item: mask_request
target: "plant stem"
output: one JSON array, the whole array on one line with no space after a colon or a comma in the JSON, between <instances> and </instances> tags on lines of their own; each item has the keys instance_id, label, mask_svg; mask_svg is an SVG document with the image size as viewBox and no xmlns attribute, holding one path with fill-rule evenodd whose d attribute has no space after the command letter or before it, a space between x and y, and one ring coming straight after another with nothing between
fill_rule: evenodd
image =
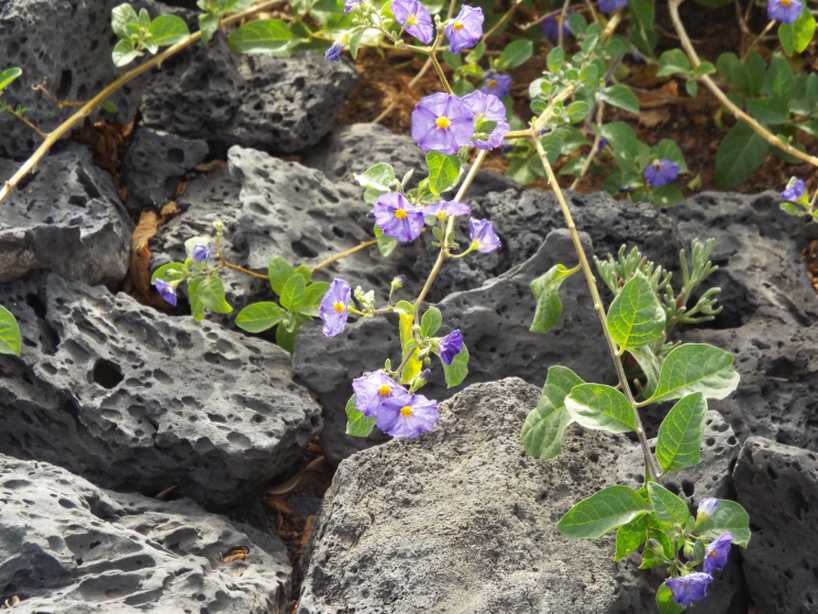
<instances>
[{"instance_id":1,"label":"plant stem","mask_svg":"<svg viewBox=\"0 0 818 614\"><path fill-rule=\"evenodd\" d=\"M547 176L548 181L557 199L568 229L594 305L617 375L621 388L634 412L637 434L643 454L645 464L646 480L653 480L659 473L649 446L633 394L615 343L609 333L606 314L598 288L596 279L585 252L568 204L549 161L546 153L539 139L535 137L531 137Z\"/></svg>"},{"instance_id":2,"label":"plant stem","mask_svg":"<svg viewBox=\"0 0 818 614\"><path fill-rule=\"evenodd\" d=\"M449 240L454 229L455 217L449 216L438 256L414 304L416 312L424 301L441 270L445 261L449 255L448 250L448 246ZM456 195L453 200L460 203L473 181L488 152L485 150L480 150L474 160Z\"/></svg>"},{"instance_id":3,"label":"plant stem","mask_svg":"<svg viewBox=\"0 0 818 614\"><path fill-rule=\"evenodd\" d=\"M571 184L569 189L575 190L589 169L598 152L601 139L601 128L604 118L604 112L605 104L601 101L597 101L597 110L595 118L596 131L594 140L590 152L584 161L579 173Z\"/></svg>"},{"instance_id":4,"label":"plant stem","mask_svg":"<svg viewBox=\"0 0 818 614\"><path fill-rule=\"evenodd\" d=\"M321 261L312 268L313 273L337 261L376 245L377 240L373 239L371 240L363 241L357 245L328 257Z\"/></svg>"},{"instance_id":5,"label":"plant stem","mask_svg":"<svg viewBox=\"0 0 818 614\"><path fill-rule=\"evenodd\" d=\"M437 57L437 48L442 39L442 34L439 34L434 43L429 54L429 58L442 84L450 95L455 95L442 68Z\"/></svg>"},{"instance_id":6,"label":"plant stem","mask_svg":"<svg viewBox=\"0 0 818 614\"><path fill-rule=\"evenodd\" d=\"M12 192L27 175L35 171L38 164L54 145L112 95L130 82L154 68L159 67L166 60L198 42L203 37L200 30L189 35L179 42L167 48L166 50L123 74L103 89L45 137L43 142L15 173L0 189L0 203L4 202ZM281 3L284 0L267 0L245 10L222 19L219 27L227 27L255 14Z\"/></svg>"},{"instance_id":7,"label":"plant stem","mask_svg":"<svg viewBox=\"0 0 818 614\"><path fill-rule=\"evenodd\" d=\"M35 124L21 113L17 111L10 107L6 108L1 110L3 110L10 115L27 127L37 133L40 137L44 139L47 137L47 133L42 130Z\"/></svg>"},{"instance_id":8,"label":"plant stem","mask_svg":"<svg viewBox=\"0 0 818 614\"><path fill-rule=\"evenodd\" d=\"M221 265L231 270L245 274L255 278L267 280L268 279L268 275L251 270L225 260L223 258L219 261Z\"/></svg>"},{"instance_id":9,"label":"plant stem","mask_svg":"<svg viewBox=\"0 0 818 614\"><path fill-rule=\"evenodd\" d=\"M753 39L748 47L742 55L742 60L746 59L755 46L755 45L759 43L768 32L778 23L774 20L770 20L770 21L763 30L760 34Z\"/></svg>"},{"instance_id":10,"label":"plant stem","mask_svg":"<svg viewBox=\"0 0 818 614\"><path fill-rule=\"evenodd\" d=\"M789 144L784 142L768 130L729 99L713 80L708 75L704 75L699 78L710 91L737 119L745 122L764 140L775 147L797 158L818 168L818 157L812 156ZM669 0L668 6L672 22L682 45L694 69L701 65L701 61L684 27L679 15L679 7L685 0Z\"/></svg>"},{"instance_id":11,"label":"plant stem","mask_svg":"<svg viewBox=\"0 0 818 614\"><path fill-rule=\"evenodd\" d=\"M510 7L500 18L483 36L481 40L484 43L512 17L523 0L514 0Z\"/></svg>"},{"instance_id":12,"label":"plant stem","mask_svg":"<svg viewBox=\"0 0 818 614\"><path fill-rule=\"evenodd\" d=\"M425 74L432 65L432 61L431 56L429 56L419 71L408 84L408 89L412 89ZM388 117L397 105L397 99L393 99L389 104L373 121L373 123L380 123L387 117Z\"/></svg>"}]
</instances>

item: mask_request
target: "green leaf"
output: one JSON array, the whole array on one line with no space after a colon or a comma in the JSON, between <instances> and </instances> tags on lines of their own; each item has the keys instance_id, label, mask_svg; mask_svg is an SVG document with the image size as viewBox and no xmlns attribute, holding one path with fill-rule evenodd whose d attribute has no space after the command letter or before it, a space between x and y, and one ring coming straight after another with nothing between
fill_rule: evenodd
<instances>
[{"instance_id":1,"label":"green leaf","mask_svg":"<svg viewBox=\"0 0 818 614\"><path fill-rule=\"evenodd\" d=\"M450 365L443 364L444 376L447 388L452 388L460 385L468 375L469 371L468 369L469 355L468 348L464 345L462 350L455 356Z\"/></svg>"},{"instance_id":2,"label":"green leaf","mask_svg":"<svg viewBox=\"0 0 818 614\"><path fill-rule=\"evenodd\" d=\"M355 179L364 189L364 199L367 204L373 204L381 194L391 191L394 183L397 179L394 169L390 164L384 163L378 163L368 168L364 173L354 175Z\"/></svg>"},{"instance_id":3,"label":"green leaf","mask_svg":"<svg viewBox=\"0 0 818 614\"><path fill-rule=\"evenodd\" d=\"M116 67L122 67L127 65L143 54L134 48L132 43L126 39L120 39L113 48L112 53L112 61Z\"/></svg>"},{"instance_id":4,"label":"green leaf","mask_svg":"<svg viewBox=\"0 0 818 614\"><path fill-rule=\"evenodd\" d=\"M461 164L460 158L455 155L448 155L433 151L426 154L426 161L429 172L429 187L433 194L439 195L455 186L460 176Z\"/></svg>"},{"instance_id":5,"label":"green leaf","mask_svg":"<svg viewBox=\"0 0 818 614\"><path fill-rule=\"evenodd\" d=\"M687 55L680 49L671 49L662 53L659 59L659 68L657 72L657 76L663 77L681 73L687 75L692 70Z\"/></svg>"},{"instance_id":6,"label":"green leaf","mask_svg":"<svg viewBox=\"0 0 818 614\"><path fill-rule=\"evenodd\" d=\"M217 14L207 12L209 13L200 13L198 18L199 28L202 34L202 40L204 44L209 43L218 30L219 26L220 18Z\"/></svg>"},{"instance_id":7,"label":"green leaf","mask_svg":"<svg viewBox=\"0 0 818 614\"><path fill-rule=\"evenodd\" d=\"M616 84L601 90L598 94L599 98L612 106L620 108L632 113L639 113L640 109L640 104L638 99L629 86L621 84Z\"/></svg>"},{"instance_id":8,"label":"green leaf","mask_svg":"<svg viewBox=\"0 0 818 614\"><path fill-rule=\"evenodd\" d=\"M674 183L673 183L653 189L649 192L648 197L651 202L659 207L665 208L677 205L684 201L684 194L680 186Z\"/></svg>"},{"instance_id":9,"label":"green leaf","mask_svg":"<svg viewBox=\"0 0 818 614\"><path fill-rule=\"evenodd\" d=\"M601 537L613 529L626 524L649 511L647 505L638 492L625 486L615 485L600 491L576 504L563 516L558 525L559 530L569 537L595 539Z\"/></svg>"},{"instance_id":10,"label":"green leaf","mask_svg":"<svg viewBox=\"0 0 818 614\"><path fill-rule=\"evenodd\" d=\"M663 362L656 389L650 400L654 402L678 399L693 393L700 392L707 399L724 399L735 390L739 382L739 375L733 367L733 358L730 353L708 344L683 344L670 351Z\"/></svg>"},{"instance_id":11,"label":"green leaf","mask_svg":"<svg viewBox=\"0 0 818 614\"><path fill-rule=\"evenodd\" d=\"M111 12L111 23L113 32L118 38L123 39L128 38L130 34L127 26L131 23L136 23L140 20L133 7L127 3L123 3L113 8Z\"/></svg>"},{"instance_id":12,"label":"green leaf","mask_svg":"<svg viewBox=\"0 0 818 614\"><path fill-rule=\"evenodd\" d=\"M575 100L566 108L566 113L570 122L575 124L583 121L591 110L590 104L583 100Z\"/></svg>"},{"instance_id":13,"label":"green leaf","mask_svg":"<svg viewBox=\"0 0 818 614\"><path fill-rule=\"evenodd\" d=\"M628 523L621 526L617 529L615 545L616 550L614 560L618 561L627 557L637 550L645 541L647 537L647 515L641 515L634 519Z\"/></svg>"},{"instance_id":14,"label":"green leaf","mask_svg":"<svg viewBox=\"0 0 818 614\"><path fill-rule=\"evenodd\" d=\"M346 430L346 434L352 437L361 438L366 438L371 434L376 422L376 417L366 417L362 412L357 409L355 396L353 395L346 404L345 411L347 417Z\"/></svg>"},{"instance_id":15,"label":"green leaf","mask_svg":"<svg viewBox=\"0 0 818 614\"><path fill-rule=\"evenodd\" d=\"M536 301L536 309L529 331L539 333L546 333L557 324L563 309L559 293L562 283L577 271L577 267L569 269L559 262L542 275L531 282L530 287Z\"/></svg>"},{"instance_id":16,"label":"green leaf","mask_svg":"<svg viewBox=\"0 0 818 614\"><path fill-rule=\"evenodd\" d=\"M654 159L667 159L675 163L679 166L680 173L686 173L688 169L683 153L676 142L671 139L666 138L661 140L658 144L651 149L651 154Z\"/></svg>"},{"instance_id":17,"label":"green leaf","mask_svg":"<svg viewBox=\"0 0 818 614\"><path fill-rule=\"evenodd\" d=\"M18 67L10 67L0 71L0 91L5 89L13 82L23 74L23 71Z\"/></svg>"},{"instance_id":18,"label":"green leaf","mask_svg":"<svg viewBox=\"0 0 818 614\"><path fill-rule=\"evenodd\" d=\"M816 27L816 21L810 10L805 7L798 19L792 24L780 24L778 30L778 35L782 46L787 54L791 56L795 53L801 53L807 49L815 33Z\"/></svg>"},{"instance_id":19,"label":"green leaf","mask_svg":"<svg viewBox=\"0 0 818 614\"><path fill-rule=\"evenodd\" d=\"M420 325L421 333L424 337L431 337L440 329L443 319L441 311L437 308L432 306L427 309L422 316Z\"/></svg>"},{"instance_id":20,"label":"green leaf","mask_svg":"<svg viewBox=\"0 0 818 614\"><path fill-rule=\"evenodd\" d=\"M547 68L550 73L559 72L563 65L565 60L565 51L560 47L554 47L549 52L547 56Z\"/></svg>"},{"instance_id":21,"label":"green leaf","mask_svg":"<svg viewBox=\"0 0 818 614\"><path fill-rule=\"evenodd\" d=\"M379 226L375 225L373 230L376 240L376 245L380 254L384 257L388 257L392 254L399 244L398 240L392 237L385 235Z\"/></svg>"},{"instance_id":22,"label":"green leaf","mask_svg":"<svg viewBox=\"0 0 818 614\"><path fill-rule=\"evenodd\" d=\"M655 294L650 282L641 271L637 271L633 277L626 283L612 303L608 311L608 331L621 350L647 345L664 339L666 323L666 314Z\"/></svg>"},{"instance_id":23,"label":"green leaf","mask_svg":"<svg viewBox=\"0 0 818 614\"><path fill-rule=\"evenodd\" d=\"M744 548L748 546L751 536L749 521L749 516L746 511L739 503L730 500L720 499L718 507L714 513L696 524L697 534L708 539L714 539L727 530L732 534L734 543Z\"/></svg>"},{"instance_id":24,"label":"green leaf","mask_svg":"<svg viewBox=\"0 0 818 614\"><path fill-rule=\"evenodd\" d=\"M199 320L203 319L206 312L225 314L231 313L233 309L226 300L224 288L221 278L217 275L212 275L205 278L198 278L191 280L188 284L188 295L191 308L194 319Z\"/></svg>"},{"instance_id":25,"label":"green leaf","mask_svg":"<svg viewBox=\"0 0 818 614\"><path fill-rule=\"evenodd\" d=\"M319 309L320 303L330 286L328 282L319 281L307 284L305 290L303 301L299 309L299 313L313 317L319 316Z\"/></svg>"},{"instance_id":26,"label":"green leaf","mask_svg":"<svg viewBox=\"0 0 818 614\"><path fill-rule=\"evenodd\" d=\"M276 344L291 354L294 347L294 343L298 330L298 326L296 322L290 331L283 323L276 327Z\"/></svg>"},{"instance_id":27,"label":"green leaf","mask_svg":"<svg viewBox=\"0 0 818 614\"><path fill-rule=\"evenodd\" d=\"M614 433L622 433L636 430L635 411L623 393L613 387L601 384L588 383L575 386L565 399L565 405L574 421L586 428L597 430L603 430Z\"/></svg>"},{"instance_id":28,"label":"green leaf","mask_svg":"<svg viewBox=\"0 0 818 614\"><path fill-rule=\"evenodd\" d=\"M233 31L230 35L228 40L232 49L239 53L285 55L294 36L285 22L279 19L258 19L250 22Z\"/></svg>"},{"instance_id":29,"label":"green leaf","mask_svg":"<svg viewBox=\"0 0 818 614\"><path fill-rule=\"evenodd\" d=\"M149 30L154 43L160 47L169 46L181 41L189 35L188 27L185 21L180 17L173 15L161 15L152 20Z\"/></svg>"},{"instance_id":30,"label":"green leaf","mask_svg":"<svg viewBox=\"0 0 818 614\"><path fill-rule=\"evenodd\" d=\"M655 352L651 346L643 346L636 348L631 348L627 351L632 355L639 365L645 377L645 384L641 392L644 398L650 397L653 393L657 384L661 366L661 360L657 357Z\"/></svg>"},{"instance_id":31,"label":"green leaf","mask_svg":"<svg viewBox=\"0 0 818 614\"><path fill-rule=\"evenodd\" d=\"M287 280L293 275L294 269L282 256L275 256L268 262L268 278L272 289L276 294L280 296Z\"/></svg>"},{"instance_id":32,"label":"green leaf","mask_svg":"<svg viewBox=\"0 0 818 614\"><path fill-rule=\"evenodd\" d=\"M280 295L280 301L281 305L290 311L295 312L299 310L304 301L306 285L303 276L296 274L292 274L286 281Z\"/></svg>"},{"instance_id":33,"label":"green leaf","mask_svg":"<svg viewBox=\"0 0 818 614\"><path fill-rule=\"evenodd\" d=\"M274 302L268 301L262 301L248 305L241 310L236 318L236 325L243 330L252 333L259 333L268 330L282 322L287 316L286 311Z\"/></svg>"},{"instance_id":34,"label":"green leaf","mask_svg":"<svg viewBox=\"0 0 818 614\"><path fill-rule=\"evenodd\" d=\"M4 307L0 305L0 354L20 355L21 351L22 343L21 333L16 319L12 313Z\"/></svg>"},{"instance_id":35,"label":"green leaf","mask_svg":"<svg viewBox=\"0 0 818 614\"><path fill-rule=\"evenodd\" d=\"M656 596L656 602L659 614L680 614L684 612L685 608L677 603L674 599L671 589L664 582L657 591Z\"/></svg>"},{"instance_id":36,"label":"green leaf","mask_svg":"<svg viewBox=\"0 0 818 614\"><path fill-rule=\"evenodd\" d=\"M742 122L738 122L730 129L717 150L715 166L715 179L719 189L733 189L751 177L764 162L771 146L748 125Z\"/></svg>"},{"instance_id":37,"label":"green leaf","mask_svg":"<svg viewBox=\"0 0 818 614\"><path fill-rule=\"evenodd\" d=\"M683 526L690 515L689 510L685 501L660 484L652 481L647 483L648 498L655 513L656 519L660 522L675 526Z\"/></svg>"},{"instance_id":38,"label":"green leaf","mask_svg":"<svg viewBox=\"0 0 818 614\"><path fill-rule=\"evenodd\" d=\"M182 262L170 262L159 267L152 273L151 280L151 285L158 279L168 282L175 282L184 280L188 274L188 268L186 264Z\"/></svg>"},{"instance_id":39,"label":"green leaf","mask_svg":"<svg viewBox=\"0 0 818 614\"><path fill-rule=\"evenodd\" d=\"M575 386L585 382L569 368L557 365L549 368L538 404L528 415L522 428L521 435L522 444L526 452L533 457L541 459L549 459L557 456L560 452L562 436L565 430L572 420L565 406L564 400L569 391Z\"/></svg>"},{"instance_id":40,"label":"green leaf","mask_svg":"<svg viewBox=\"0 0 818 614\"><path fill-rule=\"evenodd\" d=\"M659 428L656 446L656 457L660 466L664 472L676 471L699 464L701 457L700 450L704 427L705 414L707 410L707 403L701 393L696 393L685 396L674 405L663 420Z\"/></svg>"},{"instance_id":41,"label":"green leaf","mask_svg":"<svg viewBox=\"0 0 818 614\"><path fill-rule=\"evenodd\" d=\"M533 45L532 41L523 39L517 39L506 45L498 58L496 68L499 70L509 70L520 66L529 60L533 54Z\"/></svg>"}]
</instances>

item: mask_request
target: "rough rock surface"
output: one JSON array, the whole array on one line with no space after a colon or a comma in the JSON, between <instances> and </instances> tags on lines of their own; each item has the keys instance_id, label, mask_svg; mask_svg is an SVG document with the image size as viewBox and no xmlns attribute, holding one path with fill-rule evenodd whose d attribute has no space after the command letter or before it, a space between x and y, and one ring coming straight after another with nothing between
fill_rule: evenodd
<instances>
[{"instance_id":1,"label":"rough rock surface","mask_svg":"<svg viewBox=\"0 0 818 614\"><path fill-rule=\"evenodd\" d=\"M43 270L57 272L65 277L93 284L115 285L121 282L127 271L132 226L109 175L94 165L91 155L86 148L72 145L63 152L51 155L41 162L37 176L13 193L10 199L0 207L0 281L19 279L32 272ZM10 176L18 166L10 160L0 160L0 178Z\"/></svg>"},{"instance_id":2,"label":"rough rock surface","mask_svg":"<svg viewBox=\"0 0 818 614\"><path fill-rule=\"evenodd\" d=\"M666 476L660 480L667 488L686 500L691 510L695 510L703 497L732 498L732 485L730 476L739 451L740 445L733 431L718 412L710 410L706 413L700 464ZM628 453L621 456L619 462L618 482L637 487L643 482L643 474L641 470L642 456L641 449L635 447ZM658 408L650 407L642 412L655 412ZM650 439L651 448L655 450L656 439Z\"/></svg>"},{"instance_id":3,"label":"rough rock surface","mask_svg":"<svg viewBox=\"0 0 818 614\"><path fill-rule=\"evenodd\" d=\"M818 456L815 452L781 444L761 437L750 437L743 445L733 476L738 499L750 515L753 534L748 550L743 554L743 568L751 598L758 611L771 614L806 614L818 611L818 561L815 554L818 549L818 536L815 531L818 520Z\"/></svg>"},{"instance_id":4,"label":"rough rock surface","mask_svg":"<svg viewBox=\"0 0 818 614\"><path fill-rule=\"evenodd\" d=\"M72 113L71 109L61 109L45 96L30 89L35 84L46 83L50 94L62 100L87 100L116 78L119 72L111 60L112 38L110 11L120 0L5 0L0 5L0 54L3 66L19 66L25 72L4 94L4 100L13 106L22 105L28 109L28 117L44 130L51 130ZM28 156L41 140L37 134L7 114L0 114L0 156L20 159ZM118 119L127 120L133 115L138 92L144 84L137 79L109 99L119 107ZM0 180L5 180L5 172L0 171ZM137 7L146 3L138 1L134 3Z\"/></svg>"},{"instance_id":5,"label":"rough rock surface","mask_svg":"<svg viewBox=\"0 0 818 614\"><path fill-rule=\"evenodd\" d=\"M135 132L123 161L122 175L128 189L127 208L135 213L146 207L160 207L172 199L180 179L205 159L209 151L206 141L199 139L187 139L161 130L139 127Z\"/></svg>"},{"instance_id":6,"label":"rough rock surface","mask_svg":"<svg viewBox=\"0 0 818 614\"><path fill-rule=\"evenodd\" d=\"M154 78L150 89L145 91L140 104L144 126L167 131L188 138L202 138L229 146L236 144L278 152L289 153L304 150L314 145L334 127L335 118L356 78L355 70L345 62L329 62L319 54L305 52L289 58L277 58L260 55L253 56L232 54L223 38L219 37L206 48L199 47L179 58L170 60Z\"/></svg>"},{"instance_id":7,"label":"rough rock surface","mask_svg":"<svg viewBox=\"0 0 818 614\"><path fill-rule=\"evenodd\" d=\"M571 428L567 433L561 456L548 463L528 458L519 447L519 430L529 409L537 402L538 389L514 377L497 382L472 385L444 404L438 427L418 440L397 440L355 455L341 463L325 499L312 547L300 599L299 614L329 614L353 611L360 614L409 614L432 611L444 613L533 614L572 612L594 614L650 611L656 579L639 571L632 562L613 563L611 537L596 541L572 540L559 534L555 522L576 500L614 482L615 465L621 450L633 445L623 437ZM704 612L729 612L715 585Z\"/></svg>"},{"instance_id":8,"label":"rough rock surface","mask_svg":"<svg viewBox=\"0 0 818 614\"><path fill-rule=\"evenodd\" d=\"M236 501L269 479L287 470L320 427L320 409L305 390L292 381L288 354L271 344L228 331L218 324L169 317L138 303L125 294L112 295L102 287L90 288L52 276L3 286L3 303L19 318L24 340L23 358L0 358L0 452L56 463L104 487L129 489L154 494L174 485L177 493L216 506Z\"/></svg>"},{"instance_id":9,"label":"rough rock surface","mask_svg":"<svg viewBox=\"0 0 818 614\"><path fill-rule=\"evenodd\" d=\"M142 496L105 491L62 469L43 462L23 461L0 454L0 497L4 512L0 521L0 582L3 602L16 596L23 601L13 609L23 613L44 612L65 614L150 612L167 613L277 614L286 612L291 572L284 546L276 537L212 514L208 514L189 500L162 502ZM222 557L233 548L248 548L247 558L225 563Z\"/></svg>"}]
</instances>

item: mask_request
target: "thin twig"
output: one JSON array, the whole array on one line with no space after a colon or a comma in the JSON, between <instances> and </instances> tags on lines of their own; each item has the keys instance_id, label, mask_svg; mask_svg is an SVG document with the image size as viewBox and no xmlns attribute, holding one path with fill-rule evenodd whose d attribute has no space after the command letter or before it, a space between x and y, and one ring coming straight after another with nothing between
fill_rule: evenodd
<instances>
[{"instance_id":1,"label":"thin twig","mask_svg":"<svg viewBox=\"0 0 818 614\"><path fill-rule=\"evenodd\" d=\"M760 34L753 39L748 47L742 55L742 60L746 59L752 50L765 36L777 23L775 20L770 20Z\"/></svg>"},{"instance_id":2,"label":"thin twig","mask_svg":"<svg viewBox=\"0 0 818 614\"><path fill-rule=\"evenodd\" d=\"M8 107L1 109L13 117L24 125L38 134L41 138L45 139L49 134L39 128L35 123L30 120L22 113L15 110L9 106Z\"/></svg>"},{"instance_id":3,"label":"thin twig","mask_svg":"<svg viewBox=\"0 0 818 614\"><path fill-rule=\"evenodd\" d=\"M745 122L764 140L775 147L797 158L814 166L818 167L818 157L810 155L784 142L730 100L712 79L708 75L704 75L699 78L710 91L737 119ZM701 65L701 61L689 38L679 15L679 7L685 0L670 0L668 5L672 22L684 49L694 69Z\"/></svg>"},{"instance_id":4,"label":"thin twig","mask_svg":"<svg viewBox=\"0 0 818 614\"><path fill-rule=\"evenodd\" d=\"M523 0L514 0L512 4L509 8L500 18L482 37L481 42L484 43L504 25L514 14Z\"/></svg>"},{"instance_id":5,"label":"thin twig","mask_svg":"<svg viewBox=\"0 0 818 614\"><path fill-rule=\"evenodd\" d=\"M114 93L133 80L159 66L166 60L198 42L202 36L201 31L196 31L147 61L123 74L101 91L45 137L43 142L15 173L0 189L0 203L4 202L25 177L36 170L38 164L51 148ZM255 14L278 4L284 0L267 0L241 12L224 18L219 25L223 28L227 27Z\"/></svg>"},{"instance_id":6,"label":"thin twig","mask_svg":"<svg viewBox=\"0 0 818 614\"><path fill-rule=\"evenodd\" d=\"M431 56L429 56L419 71L408 84L408 89L411 90L423 77L432 65L432 61ZM397 98L394 98L384 110L374 119L374 123L379 123L389 116L394 109L396 108L398 100L400 97L400 92Z\"/></svg>"},{"instance_id":7,"label":"thin twig","mask_svg":"<svg viewBox=\"0 0 818 614\"><path fill-rule=\"evenodd\" d=\"M354 254L369 248L377 244L377 240L370 240L364 241L353 247L330 256L321 261L313 267L313 273L337 261Z\"/></svg>"},{"instance_id":8,"label":"thin twig","mask_svg":"<svg viewBox=\"0 0 818 614\"><path fill-rule=\"evenodd\" d=\"M248 269L239 265L230 262L223 259L221 259L220 264L226 268L234 271L239 272L258 279L268 280L268 275Z\"/></svg>"}]
</instances>

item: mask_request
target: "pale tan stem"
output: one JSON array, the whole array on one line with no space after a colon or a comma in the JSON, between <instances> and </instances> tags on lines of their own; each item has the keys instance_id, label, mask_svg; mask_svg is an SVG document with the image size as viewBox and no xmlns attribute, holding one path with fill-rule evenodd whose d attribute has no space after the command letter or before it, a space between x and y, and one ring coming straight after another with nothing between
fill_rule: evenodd
<instances>
[{"instance_id":1,"label":"pale tan stem","mask_svg":"<svg viewBox=\"0 0 818 614\"><path fill-rule=\"evenodd\" d=\"M375 239L364 241L353 247L330 256L316 264L313 268L313 273L328 266L333 263L347 257L376 245L377 241Z\"/></svg>"},{"instance_id":2,"label":"pale tan stem","mask_svg":"<svg viewBox=\"0 0 818 614\"><path fill-rule=\"evenodd\" d=\"M707 74L698 78L718 100L726 108L739 120L745 122L763 139L771 145L797 158L818 168L818 157L812 156L789 144L784 142L730 100L712 79ZM672 22L684 49L693 67L696 68L701 65L701 60L692 44L679 15L679 7L685 0L670 0L668 5Z\"/></svg>"}]
</instances>

